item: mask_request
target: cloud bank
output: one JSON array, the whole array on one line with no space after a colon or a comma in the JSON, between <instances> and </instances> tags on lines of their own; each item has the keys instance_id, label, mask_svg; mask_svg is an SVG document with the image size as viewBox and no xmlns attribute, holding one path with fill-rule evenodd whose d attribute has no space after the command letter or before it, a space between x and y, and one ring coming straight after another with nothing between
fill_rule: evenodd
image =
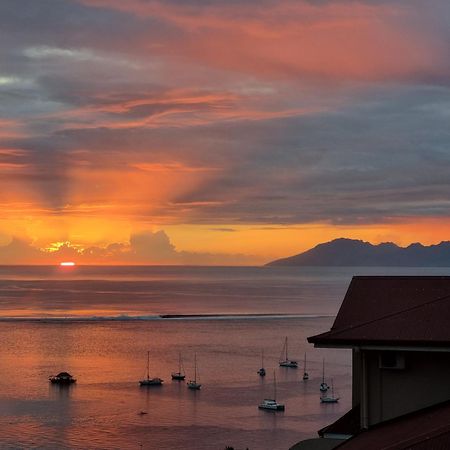
<instances>
[{"instance_id":1,"label":"cloud bank","mask_svg":"<svg viewBox=\"0 0 450 450\"><path fill-rule=\"evenodd\" d=\"M131 228L140 229L148 223L164 226L204 225L223 230L246 224L268 226L319 223L360 226L419 219L448 219L450 208L450 139L448 123L450 114L449 3L444 0L403 0L385 1L357 0L320 1L130 0L3 0L0 4L0 229L9 236L18 223L36 240L53 225L55 235L69 234L70 225L81 218L103 219L111 224L126 220ZM159 237L168 257L175 258L173 249Z\"/></svg>"},{"instance_id":2,"label":"cloud bank","mask_svg":"<svg viewBox=\"0 0 450 450\"><path fill-rule=\"evenodd\" d=\"M62 242L52 249L38 249L31 242L18 238L13 238L10 243L0 246L0 264L56 264L69 261L79 264L104 264L157 265L161 264L180 265L252 265L257 259L252 255L234 254L195 253L195 252L178 251L170 241L164 230L154 232L148 231L132 234L128 243L113 243L103 247L95 246L84 248L78 248L69 242Z\"/></svg>"}]
</instances>

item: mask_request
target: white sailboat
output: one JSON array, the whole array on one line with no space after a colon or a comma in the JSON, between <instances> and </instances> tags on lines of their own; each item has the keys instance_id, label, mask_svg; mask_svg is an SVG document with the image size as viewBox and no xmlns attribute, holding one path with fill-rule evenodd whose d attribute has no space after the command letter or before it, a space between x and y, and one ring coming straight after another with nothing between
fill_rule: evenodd
<instances>
[{"instance_id":1,"label":"white sailboat","mask_svg":"<svg viewBox=\"0 0 450 450\"><path fill-rule=\"evenodd\" d=\"M340 398L334 395L333 379L332 381L331 379L331 394L327 393L323 393L320 398L320 402L323 403L336 403L338 402Z\"/></svg>"},{"instance_id":2,"label":"white sailboat","mask_svg":"<svg viewBox=\"0 0 450 450\"><path fill-rule=\"evenodd\" d=\"M274 411L284 411L285 409L285 405L277 402L276 399L276 381L275 370L274 373L274 394L273 399L264 399L262 403L258 405L258 409L262 409Z\"/></svg>"},{"instance_id":3,"label":"white sailboat","mask_svg":"<svg viewBox=\"0 0 450 450\"><path fill-rule=\"evenodd\" d=\"M266 375L266 371L264 367L264 350L262 350L261 359L261 368L256 372L262 377L264 377Z\"/></svg>"},{"instance_id":4,"label":"white sailboat","mask_svg":"<svg viewBox=\"0 0 450 450\"><path fill-rule=\"evenodd\" d=\"M304 360L304 367L303 380L305 381L309 379L309 375L306 370L306 353L305 351Z\"/></svg>"},{"instance_id":5,"label":"white sailboat","mask_svg":"<svg viewBox=\"0 0 450 450\"><path fill-rule=\"evenodd\" d=\"M285 340L280 357L279 364L282 367L295 368L299 367L297 361L291 360L288 357L288 339L286 336Z\"/></svg>"},{"instance_id":6,"label":"white sailboat","mask_svg":"<svg viewBox=\"0 0 450 450\"><path fill-rule=\"evenodd\" d=\"M201 384L198 382L197 375L197 370L196 353L194 356L194 378L193 380L189 380L187 384L187 387L192 390L198 390L201 388Z\"/></svg>"},{"instance_id":7,"label":"white sailboat","mask_svg":"<svg viewBox=\"0 0 450 450\"><path fill-rule=\"evenodd\" d=\"M323 357L323 366L322 377L322 381L319 388L321 392L327 392L329 388L328 384L325 381L325 360Z\"/></svg>"},{"instance_id":8,"label":"white sailboat","mask_svg":"<svg viewBox=\"0 0 450 450\"><path fill-rule=\"evenodd\" d=\"M162 379L158 377L150 378L149 373L149 356L150 352L148 350L147 355L147 374L146 379L138 381L141 386L158 386L162 385L163 381Z\"/></svg>"},{"instance_id":9,"label":"white sailboat","mask_svg":"<svg viewBox=\"0 0 450 450\"><path fill-rule=\"evenodd\" d=\"M172 372L171 376L172 380L174 380L181 381L185 379L185 375L183 366L182 364L181 353L179 353L179 357L178 372Z\"/></svg>"}]
</instances>

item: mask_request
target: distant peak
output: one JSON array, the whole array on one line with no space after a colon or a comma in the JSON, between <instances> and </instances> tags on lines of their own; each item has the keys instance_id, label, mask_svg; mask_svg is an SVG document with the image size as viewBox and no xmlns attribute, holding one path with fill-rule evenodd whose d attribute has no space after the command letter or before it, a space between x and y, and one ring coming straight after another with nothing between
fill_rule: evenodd
<instances>
[{"instance_id":1,"label":"distant peak","mask_svg":"<svg viewBox=\"0 0 450 450\"><path fill-rule=\"evenodd\" d=\"M269 265L304 266L389 266L406 267L410 266L419 267L450 267L450 242L446 241L436 245L425 246L417 242L411 244L407 247L401 247L391 241L378 244L372 244L363 240L344 238L338 238L333 240L319 244L314 247L300 254L270 262Z\"/></svg>"}]
</instances>

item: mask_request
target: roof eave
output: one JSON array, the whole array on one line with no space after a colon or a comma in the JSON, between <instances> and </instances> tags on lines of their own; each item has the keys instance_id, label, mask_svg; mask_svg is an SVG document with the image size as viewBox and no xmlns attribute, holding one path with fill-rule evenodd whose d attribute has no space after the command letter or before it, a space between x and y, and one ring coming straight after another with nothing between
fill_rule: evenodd
<instances>
[{"instance_id":1,"label":"roof eave","mask_svg":"<svg viewBox=\"0 0 450 450\"><path fill-rule=\"evenodd\" d=\"M450 352L450 342L445 341L441 342L411 341L389 340L391 341L375 340L343 340L330 338L326 339L308 339L308 342L313 343L315 348L340 348L345 349L390 350L418 351L441 352Z\"/></svg>"}]
</instances>

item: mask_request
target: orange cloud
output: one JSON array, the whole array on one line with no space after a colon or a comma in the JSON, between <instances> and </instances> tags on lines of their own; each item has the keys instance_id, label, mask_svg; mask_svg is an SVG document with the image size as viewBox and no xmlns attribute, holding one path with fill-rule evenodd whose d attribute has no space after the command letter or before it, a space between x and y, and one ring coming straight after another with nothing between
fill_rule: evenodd
<instances>
[{"instance_id":1,"label":"orange cloud","mask_svg":"<svg viewBox=\"0 0 450 450\"><path fill-rule=\"evenodd\" d=\"M132 0L125 2L118 0L83 0L85 4L114 9L141 17L156 18L178 28L184 32L183 39L162 41L161 47L148 45L146 38L136 45L144 52L165 54L170 46L170 54L217 67L256 74L260 77L306 79L320 78L373 80L406 78L434 73L436 66L441 66L445 48L439 45L422 20L424 15L413 7L393 3L333 2L314 3L305 1L266 2L259 6L253 2L240 4L215 3L211 5L196 6L189 3L147 2Z\"/></svg>"}]
</instances>

